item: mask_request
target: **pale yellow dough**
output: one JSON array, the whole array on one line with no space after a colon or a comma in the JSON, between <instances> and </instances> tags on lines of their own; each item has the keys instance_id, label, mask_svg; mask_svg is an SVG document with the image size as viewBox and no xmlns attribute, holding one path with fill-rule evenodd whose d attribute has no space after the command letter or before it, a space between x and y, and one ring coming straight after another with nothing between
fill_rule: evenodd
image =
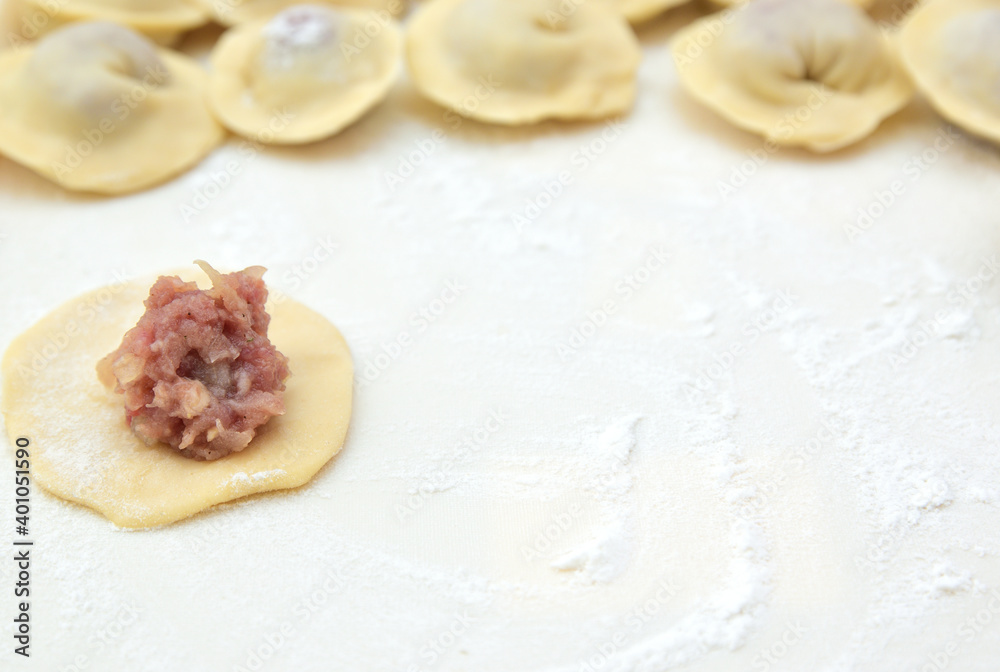
<instances>
[{"instance_id":1,"label":"pale yellow dough","mask_svg":"<svg viewBox=\"0 0 1000 672\"><path fill-rule=\"evenodd\" d=\"M711 0L714 4L725 7L734 7L756 0ZM843 1L856 6L864 8L870 7L876 0L841 0Z\"/></svg>"},{"instance_id":2,"label":"pale yellow dough","mask_svg":"<svg viewBox=\"0 0 1000 672\"><path fill-rule=\"evenodd\" d=\"M207 75L193 59L155 46L145 37L108 21L72 24L45 37L32 47L0 54L0 152L67 189L112 194L136 191L160 183L197 163L224 139L225 132L211 114L206 101Z\"/></svg>"},{"instance_id":3,"label":"pale yellow dough","mask_svg":"<svg viewBox=\"0 0 1000 672\"><path fill-rule=\"evenodd\" d=\"M668 9L688 3L690 0L611 0L617 4L626 18L630 23L637 24L648 20L664 12ZM565 0L568 2L573 2L576 0Z\"/></svg>"},{"instance_id":4,"label":"pale yellow dough","mask_svg":"<svg viewBox=\"0 0 1000 672\"><path fill-rule=\"evenodd\" d=\"M268 18L281 11L297 5L306 4L301 0L197 0L212 16L217 22L227 26L232 26ZM310 4L331 6L335 8L359 9L386 12L394 16L402 15L407 5L407 0L311 0Z\"/></svg>"},{"instance_id":5,"label":"pale yellow dough","mask_svg":"<svg viewBox=\"0 0 1000 672\"><path fill-rule=\"evenodd\" d=\"M97 361L118 346L125 331L134 326L144 309L142 304L155 278L146 278L92 292L62 305L13 341L4 358L2 410L12 445L18 436L30 438L33 480L58 497L96 509L118 526L136 528L167 524L195 514L215 504L266 491L297 487L309 481L343 446L351 413L353 368L349 350L339 331L323 316L287 298L269 304L271 342L288 357L291 371L285 395L286 413L264 424L246 449L212 462L196 461L182 456L165 444L145 445L126 425L122 398L100 384L95 369ZM178 273L182 278L209 285L204 275L196 271Z\"/></svg>"},{"instance_id":6,"label":"pale yellow dough","mask_svg":"<svg viewBox=\"0 0 1000 672\"><path fill-rule=\"evenodd\" d=\"M120 24L142 33L161 44L171 44L182 33L208 23L210 14L199 0L3 0L12 19L12 28L19 39L29 41L72 22L104 20Z\"/></svg>"},{"instance_id":7,"label":"pale yellow dough","mask_svg":"<svg viewBox=\"0 0 1000 672\"><path fill-rule=\"evenodd\" d=\"M433 0L420 8L407 30L407 59L415 84L424 96L465 116L489 122L504 124L529 124L549 118L574 119L599 118L624 113L633 104L640 49L634 33L615 5L598 0L573 0L567 3L556 0Z\"/></svg>"},{"instance_id":8,"label":"pale yellow dough","mask_svg":"<svg viewBox=\"0 0 1000 672\"><path fill-rule=\"evenodd\" d=\"M301 5L284 11L272 18L244 24L227 32L213 51L209 99L213 110L222 123L234 132L260 142L286 144L311 142L333 135L358 119L385 97L398 76L402 50L402 33L393 19L375 12L338 9L331 6Z\"/></svg>"},{"instance_id":9,"label":"pale yellow dough","mask_svg":"<svg viewBox=\"0 0 1000 672\"><path fill-rule=\"evenodd\" d=\"M921 91L944 117L967 130L1000 143L1000 0L936 0L918 7L901 30L899 41L903 61Z\"/></svg>"},{"instance_id":10,"label":"pale yellow dough","mask_svg":"<svg viewBox=\"0 0 1000 672\"><path fill-rule=\"evenodd\" d=\"M677 36L671 47L682 85L693 96L737 126L760 135L779 145L798 146L821 152L836 150L868 136L881 121L908 103L914 90L887 40L863 10L836 0L756 0L732 13L708 16L684 29Z\"/></svg>"}]
</instances>

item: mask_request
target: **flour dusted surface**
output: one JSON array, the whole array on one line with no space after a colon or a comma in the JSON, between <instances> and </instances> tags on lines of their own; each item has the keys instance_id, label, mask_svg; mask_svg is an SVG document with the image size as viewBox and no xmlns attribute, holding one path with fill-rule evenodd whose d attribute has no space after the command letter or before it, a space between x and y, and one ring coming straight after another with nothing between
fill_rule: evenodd
<instances>
[{"instance_id":1,"label":"flour dusted surface","mask_svg":"<svg viewBox=\"0 0 1000 672\"><path fill-rule=\"evenodd\" d=\"M707 116L679 93L664 42L696 9L685 7L644 31L638 107L600 154L591 149L607 125L552 125L511 131L464 122L457 128L403 84L372 116L330 142L294 151L263 151L249 160L233 145L178 182L126 200L79 201L1 161L2 196L0 265L23 293L4 292L3 344L80 289L109 284L118 268L137 276L208 256L224 268L266 265L269 285L322 312L341 327L354 353L358 382L352 427L343 452L306 487L221 506L188 521L143 533L124 533L89 511L35 493L37 666L62 671L83 653L90 669L117 669L140 660L144 670L234 671L283 637L260 669L361 668L394 670L575 671L741 670L916 671L947 654L951 669L992 672L1000 655L1000 615L990 610L1000 583L1000 360L1000 280L989 275L1000 246L993 195L1000 187L998 150L959 134L932 162L919 158L947 128L927 108L913 106L855 149L821 160L791 151L753 160L759 142ZM243 161L244 171L186 221L179 206L195 202L229 160ZM169 227L204 243L136 245L146 228ZM572 178L562 194L528 218L525 210L563 170ZM871 203L896 179L906 188L882 214ZM103 631L119 633L100 649L91 642ZM218 617L242 624L219 634ZM11 501L0 496L0 516L9 519ZM724 198L719 183L740 185Z\"/></svg>"}]
</instances>

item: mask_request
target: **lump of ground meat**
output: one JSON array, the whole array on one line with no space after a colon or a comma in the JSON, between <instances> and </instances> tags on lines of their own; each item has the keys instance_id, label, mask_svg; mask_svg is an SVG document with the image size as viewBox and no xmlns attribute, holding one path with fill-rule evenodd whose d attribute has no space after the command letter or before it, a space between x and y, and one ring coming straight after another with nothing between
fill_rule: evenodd
<instances>
[{"instance_id":1,"label":"lump of ground meat","mask_svg":"<svg viewBox=\"0 0 1000 672\"><path fill-rule=\"evenodd\" d=\"M267 332L270 318L264 307L268 292L262 279L265 269L257 265L231 274L221 274L206 263L198 262L214 283L211 289L199 290L194 282L184 282L175 276L161 276L152 287L145 303L146 311L135 326L126 333L119 348L100 361L97 371L102 381L124 395L125 417L133 431L148 444L158 441L167 443L184 455L201 460L213 460L244 449L254 436L257 428L284 411L282 395L289 372L287 358L268 341Z\"/></svg>"}]
</instances>

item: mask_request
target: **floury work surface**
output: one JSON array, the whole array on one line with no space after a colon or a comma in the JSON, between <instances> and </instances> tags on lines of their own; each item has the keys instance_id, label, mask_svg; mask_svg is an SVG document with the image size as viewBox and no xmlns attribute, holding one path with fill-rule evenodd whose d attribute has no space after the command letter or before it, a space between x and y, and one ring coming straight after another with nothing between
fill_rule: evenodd
<instances>
[{"instance_id":1,"label":"floury work surface","mask_svg":"<svg viewBox=\"0 0 1000 672\"><path fill-rule=\"evenodd\" d=\"M69 195L8 161L0 161L1 345L63 302L87 290L205 259L222 269L267 265L270 287L321 312L341 328L355 357L355 410L344 451L300 489L252 497L149 532L124 532L89 510L31 491L31 660L14 655L16 564L0 562L3 669L212 671L338 668L417 671L885 670L994 672L1000 653L1000 426L1000 283L996 276L1000 234L993 195L1000 191L1000 154L995 147L954 132L920 103L913 103L858 146L829 156L776 150L714 118L680 92L665 42L700 10L685 7L640 32L645 51L636 110L613 124L552 124L516 129L452 122L403 82L374 114L330 141L298 149L244 148L235 139L195 170L155 190L116 200ZM5 544L14 540L15 493L0 496ZM418 164L410 156L427 138L437 138Z\"/></svg>"}]
</instances>

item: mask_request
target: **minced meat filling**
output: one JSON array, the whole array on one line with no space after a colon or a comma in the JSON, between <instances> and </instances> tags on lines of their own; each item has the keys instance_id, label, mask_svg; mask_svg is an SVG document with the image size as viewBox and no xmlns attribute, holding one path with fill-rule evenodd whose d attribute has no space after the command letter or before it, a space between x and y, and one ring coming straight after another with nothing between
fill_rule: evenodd
<instances>
[{"instance_id":1,"label":"minced meat filling","mask_svg":"<svg viewBox=\"0 0 1000 672\"><path fill-rule=\"evenodd\" d=\"M257 266L222 275L203 262L198 262L210 277L214 287L202 291L192 282L184 282L175 276L158 278L145 302L146 311L135 326L125 334L120 347L102 360L97 368L102 381L124 395L126 418L133 431L149 444L157 440L169 444L184 455L201 460L213 460L244 449L254 436L257 428L284 411L282 395L289 372L287 360L268 340L267 333L270 318L264 307L268 293L262 278L265 268Z\"/></svg>"}]
</instances>

